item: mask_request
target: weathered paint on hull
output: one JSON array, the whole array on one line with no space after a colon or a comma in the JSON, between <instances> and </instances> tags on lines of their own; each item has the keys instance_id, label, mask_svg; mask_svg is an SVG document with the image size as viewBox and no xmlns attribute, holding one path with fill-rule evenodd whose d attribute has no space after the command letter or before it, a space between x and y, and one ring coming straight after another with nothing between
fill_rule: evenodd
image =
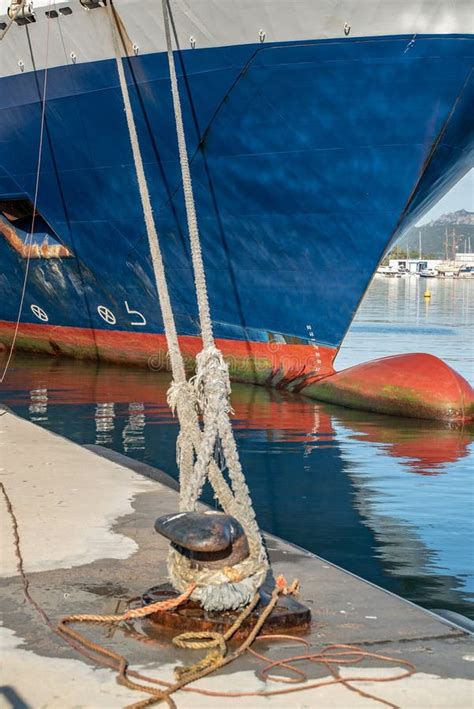
<instances>
[{"instance_id":1,"label":"weathered paint on hull","mask_svg":"<svg viewBox=\"0 0 474 709\"><path fill-rule=\"evenodd\" d=\"M383 358L349 368L310 385L302 390L303 394L319 400L352 408L387 414L411 417L415 418L470 421L474 419L474 391L467 381L439 358L429 354L416 353L392 356Z\"/></svg>"},{"instance_id":2,"label":"weathered paint on hull","mask_svg":"<svg viewBox=\"0 0 474 709\"><path fill-rule=\"evenodd\" d=\"M336 351L330 348L274 343L267 343L219 339L217 344L224 354L233 380L287 389L318 400L351 408L392 415L435 420L467 421L474 420L474 391L468 382L440 359L431 355L418 353L392 356L366 363L335 373L332 364ZM146 366L154 370L169 369L166 340L164 335L41 325L21 324L16 345L22 350L87 359L98 359L119 364ZM201 348L200 337L180 336L180 343L187 369L193 370L194 358ZM0 321L0 342L9 347L13 338L14 324Z\"/></svg>"},{"instance_id":3,"label":"weathered paint on hull","mask_svg":"<svg viewBox=\"0 0 474 709\"><path fill-rule=\"evenodd\" d=\"M163 334L137 333L124 331L55 326L46 323L41 325L21 323L15 345L19 350L57 355L64 355L81 359L97 359L119 364L145 366L155 370L164 370L169 368L166 339ZM217 344L224 354L233 380L267 385L297 391L319 377L334 373L332 362L336 353L336 348L293 344L216 339ZM200 337L180 336L179 340L187 369L192 371L195 357L202 347ZM0 341L7 347L11 345L15 327L13 323L0 321Z\"/></svg>"},{"instance_id":4,"label":"weathered paint on hull","mask_svg":"<svg viewBox=\"0 0 474 709\"><path fill-rule=\"evenodd\" d=\"M266 342L276 336L285 342L339 348L372 275L389 242L468 168L474 141L471 117L474 93L473 40L468 36L414 36L410 34L397 37L353 38L330 41L260 43L204 48L180 52L179 82L212 317L217 338ZM45 223L74 257L58 259L36 258L30 262L21 321L38 324L39 307L51 325L162 334L163 328L115 60L83 62L79 56L77 63L49 68L47 77L46 128L37 208ZM179 334L198 337L199 328L166 56L164 51L146 55L141 51L126 62L132 105ZM34 200L41 112L41 74L19 70L15 60L14 75L0 79L0 200ZM0 319L15 322L25 277L26 261L3 234L0 239ZM104 129L91 129L91 116L99 116Z\"/></svg>"}]
</instances>

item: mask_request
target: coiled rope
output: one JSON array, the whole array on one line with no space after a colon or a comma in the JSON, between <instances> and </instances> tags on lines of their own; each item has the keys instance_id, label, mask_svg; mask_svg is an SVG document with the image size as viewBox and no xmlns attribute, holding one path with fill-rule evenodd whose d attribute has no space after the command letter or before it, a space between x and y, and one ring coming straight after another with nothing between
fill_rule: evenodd
<instances>
[{"instance_id":1,"label":"coiled rope","mask_svg":"<svg viewBox=\"0 0 474 709\"><path fill-rule=\"evenodd\" d=\"M222 658L223 642L211 636L220 634L208 634L198 639L195 633L182 634L173 639L178 648L202 649L217 646L219 651L213 662L206 658L201 663L197 663L181 676L182 669L177 673L178 681L174 683L148 676L129 668L127 659L118 653L88 639L70 627L71 619L80 618L79 622L91 622L83 619L89 617L105 619L112 616L82 615L63 618L57 629L43 608L31 593L29 579L25 571L18 523L11 500L4 485L1 481L0 488L12 526L14 549L17 562L17 569L25 598L53 634L58 635L84 657L100 665L117 671L119 681L131 689L148 693L150 697L132 705L126 709L141 709L163 700L171 707L176 707L170 695L179 690L195 693L203 696L224 698L265 697L287 694L339 684L363 697L383 704L394 709L398 709L397 705L353 685L354 682L389 682L407 678L416 672L414 665L406 660L379 654L351 645L331 645L319 650L310 650L310 643L304 638L287 634L265 635L259 632L266 619L267 615L253 629L251 639L242 644L236 652L225 657L227 665L246 651L265 663L256 675L263 681L285 682L296 685L288 688L259 691L220 691L187 686L200 677L209 675L222 664L217 664ZM339 668L343 666L352 666L360 664L364 659L375 660L401 667L401 671L387 677L360 675L340 677ZM284 640L302 644L308 652L274 660L252 648L252 642ZM299 662L310 662L327 668L333 678L308 682L307 673L294 665ZM294 584L287 588L283 579L279 577L271 602L267 608L270 614L274 602L280 593L296 591ZM223 637L224 644L235 633L237 622L242 623L254 607L254 600ZM278 667L292 673L293 677L274 675L271 671ZM136 638L148 643L150 639L135 633ZM123 619L130 611L118 617ZM131 681L131 676L138 682Z\"/></svg>"},{"instance_id":2,"label":"coiled rope","mask_svg":"<svg viewBox=\"0 0 474 709\"><path fill-rule=\"evenodd\" d=\"M177 444L177 460L180 473L180 510L194 511L206 479L208 479L223 510L240 522L247 536L250 552L248 557L229 569L195 569L188 558L171 549L168 560L168 570L171 581L178 590L183 591L193 582L197 587L191 596L209 610L237 608L247 605L265 578L268 568L268 561L256 520L248 489L240 462L230 420L230 382L228 368L214 341L202 254L172 45L168 2L164 0L162 5L177 139L203 347L196 359L196 375L191 381L187 380L169 293L159 237L156 227L121 53L119 38L126 54L127 50L117 12L111 2L107 7L111 22L113 43L120 88L122 95L152 263L167 343L173 379L168 395L169 405L178 417L180 428ZM224 469L229 473L230 485L223 475ZM220 453L221 465L216 462L216 450ZM203 418L203 429L200 425L199 412Z\"/></svg>"}]
</instances>

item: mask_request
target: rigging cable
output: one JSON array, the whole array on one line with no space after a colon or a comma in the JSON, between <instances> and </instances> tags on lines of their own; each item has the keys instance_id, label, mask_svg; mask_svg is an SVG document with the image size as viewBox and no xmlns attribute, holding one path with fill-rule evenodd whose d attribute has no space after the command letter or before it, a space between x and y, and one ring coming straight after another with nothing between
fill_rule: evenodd
<instances>
[{"instance_id":1,"label":"rigging cable","mask_svg":"<svg viewBox=\"0 0 474 709\"><path fill-rule=\"evenodd\" d=\"M41 112L40 129L35 184L31 230L26 241L28 248L23 283L17 317L12 341L9 353L0 380L0 385L4 381L14 352L19 330L26 291L30 264L37 204L38 198L40 179L44 140L47 86L48 80L48 69L49 49L50 27L51 23L48 18L47 24L44 73L42 94L41 101ZM48 12L51 8L51 1L48 6ZM38 70L34 69L36 75Z\"/></svg>"}]
</instances>

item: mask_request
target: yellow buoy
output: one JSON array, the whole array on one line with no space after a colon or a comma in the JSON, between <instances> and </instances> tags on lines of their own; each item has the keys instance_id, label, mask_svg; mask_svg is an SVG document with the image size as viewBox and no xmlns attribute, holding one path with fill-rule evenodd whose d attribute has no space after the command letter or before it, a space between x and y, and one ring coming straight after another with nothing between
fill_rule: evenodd
<instances>
[{"instance_id":1,"label":"yellow buoy","mask_svg":"<svg viewBox=\"0 0 474 709\"><path fill-rule=\"evenodd\" d=\"M427 288L424 293L424 298L427 299L431 298L431 293L429 289Z\"/></svg>"}]
</instances>

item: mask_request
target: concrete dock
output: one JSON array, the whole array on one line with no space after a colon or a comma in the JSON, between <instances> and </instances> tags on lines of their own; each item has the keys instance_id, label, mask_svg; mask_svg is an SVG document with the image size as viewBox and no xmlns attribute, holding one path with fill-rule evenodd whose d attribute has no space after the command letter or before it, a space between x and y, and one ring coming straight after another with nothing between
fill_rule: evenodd
<instances>
[{"instance_id":1,"label":"concrete dock","mask_svg":"<svg viewBox=\"0 0 474 709\"><path fill-rule=\"evenodd\" d=\"M113 613L125 610L127 601L166 579L167 543L152 530L155 517L178 509L177 483L160 471L97 446L81 447L7 412L0 412L0 476L17 520L23 566L33 604L24 596L24 581L19 574L12 522L3 493L0 497L1 625L0 708L114 708L132 704L148 696L117 684L115 672L87 661L54 633L45 621L45 613L54 628L61 617L75 613ZM258 643L258 650L277 658L321 649L333 643L356 645L367 651L412 662L418 671L411 677L397 681L374 682L398 675L404 668L373 658L356 667L342 667L341 676L360 678L352 684L394 706L417 709L439 708L468 709L474 705L474 641L466 631L362 580L301 549L272 536L265 535L275 573L301 580L301 600L312 608L311 632L304 636L311 646L309 650L291 640ZM132 626L86 626L81 629L87 636L128 657L131 666L150 676L172 681L174 666L195 662L202 654L177 649L162 638L152 639L147 635L147 620ZM259 707L327 707L344 709L378 705L375 701L350 690L340 683L287 695L233 699L235 706ZM223 692L283 689L290 685L261 680L255 675L262 662L248 654L223 670L194 684L192 688ZM179 709L228 706L230 699L182 691L173 696ZM307 673L308 683L332 678L326 667L308 663L297 666Z\"/></svg>"}]
</instances>

